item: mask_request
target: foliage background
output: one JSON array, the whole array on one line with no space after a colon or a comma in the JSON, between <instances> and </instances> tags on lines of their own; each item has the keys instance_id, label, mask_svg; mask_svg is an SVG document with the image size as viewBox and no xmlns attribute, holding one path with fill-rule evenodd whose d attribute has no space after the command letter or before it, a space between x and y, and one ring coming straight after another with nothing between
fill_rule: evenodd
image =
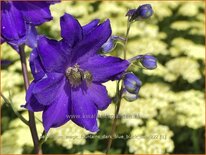
<instances>
[{"instance_id":1,"label":"foliage background","mask_svg":"<svg viewBox=\"0 0 206 155\"><path fill-rule=\"evenodd\" d=\"M144 22L137 22L132 26L129 40L128 51L128 59L138 54L150 53L156 56L158 60L158 69L151 71L145 70L141 70L134 66L131 68L142 81L144 86L140 89L140 95L139 99L133 102L128 102L123 100L120 112L123 115L133 114L140 116L137 118L123 118L118 122L117 135L124 136L130 135L138 138L130 138L123 139L120 137L114 140L110 153L157 153L204 153L205 114L204 87L205 48L204 15L204 1L190 2L165 1L163 2L148 2L153 6L154 12L154 16L150 19ZM126 19L125 14L128 9L134 8L143 3L147 2L112 1L64 2L51 6L52 15L54 16L54 20L43 25L38 28L39 33L47 35L52 38L56 38L60 39L60 34L59 17L66 12L75 16L80 22L83 25L95 18L103 20L110 18L114 35L124 36L126 29ZM111 119L107 118L99 118L100 130L96 136L70 122L60 128L51 130L47 141L43 146L43 153L100 153L104 152L106 145L106 139L100 138L109 133L111 126ZM2 52L1 71L1 89L6 96L11 98L16 109L27 118L27 112L19 106L25 103L24 97L25 95L23 84L23 79L21 73L21 67L18 54L7 45L3 44L1 48ZM1 141L2 154L11 153L15 154L28 153L32 153L32 143L29 130L24 124L17 119L12 111L2 102ZM108 88L110 97L114 96L116 82L109 82L105 84ZM102 115L114 113L114 106L112 103L107 110L99 113ZM118 44L112 55L117 55L122 56L122 47ZM41 123L37 121L39 136L43 130ZM41 119L41 113L37 113L36 117ZM26 49L28 58L31 49ZM155 135L160 137L155 139Z\"/></svg>"}]
</instances>

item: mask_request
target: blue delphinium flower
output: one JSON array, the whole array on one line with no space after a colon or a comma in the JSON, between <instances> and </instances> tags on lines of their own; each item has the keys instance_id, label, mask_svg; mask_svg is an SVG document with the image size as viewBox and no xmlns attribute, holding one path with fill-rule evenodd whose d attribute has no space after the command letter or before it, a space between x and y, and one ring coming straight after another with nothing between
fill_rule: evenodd
<instances>
[{"instance_id":1,"label":"blue delphinium flower","mask_svg":"<svg viewBox=\"0 0 206 155\"><path fill-rule=\"evenodd\" d=\"M107 93L106 88L101 84L104 82L115 79L115 77L123 72L127 69L129 62L116 57L99 55L98 52L111 35L110 21L108 20L99 25L99 20L94 20L90 23L82 27L77 20L72 16L66 13L60 20L62 40L58 41L49 39L43 36L39 37L37 44L37 48L31 53L30 62L32 73L34 77L34 80L31 84L27 92L25 109L26 108L31 111L43 111L43 124L46 132L48 132L51 127L58 127L71 120L80 126L92 132L98 131L97 120L97 116L98 110L103 110L107 108L111 101Z\"/></svg>"},{"instance_id":2,"label":"blue delphinium flower","mask_svg":"<svg viewBox=\"0 0 206 155\"><path fill-rule=\"evenodd\" d=\"M49 8L50 4L52 4L56 2L54 1L49 2L43 1L37 1L39 2L31 1L33 2L23 1L19 2L15 1L1 1L1 43L6 42L8 43L14 48L18 51L18 46L19 46L26 43L30 46L33 47L35 43L36 37L36 33L37 33L34 26L40 25L45 22L51 20L52 18Z\"/></svg>"},{"instance_id":3,"label":"blue delphinium flower","mask_svg":"<svg viewBox=\"0 0 206 155\"><path fill-rule=\"evenodd\" d=\"M138 20L142 20L147 19L153 15L153 10L150 4L143 4L145 5L141 5L136 9L132 9L127 12L126 16L129 16L129 20L130 22Z\"/></svg>"}]
</instances>

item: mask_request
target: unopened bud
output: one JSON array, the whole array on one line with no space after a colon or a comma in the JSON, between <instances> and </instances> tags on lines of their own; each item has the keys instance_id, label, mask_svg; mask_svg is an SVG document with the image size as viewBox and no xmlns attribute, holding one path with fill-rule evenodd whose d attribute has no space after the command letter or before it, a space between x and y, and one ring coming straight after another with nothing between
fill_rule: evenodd
<instances>
[{"instance_id":1,"label":"unopened bud","mask_svg":"<svg viewBox=\"0 0 206 155\"><path fill-rule=\"evenodd\" d=\"M135 93L135 94L139 92L140 86L141 88L142 83L138 77L137 77L132 73L127 73L124 77L123 84L124 82L124 87L127 91L131 93Z\"/></svg>"},{"instance_id":2,"label":"unopened bud","mask_svg":"<svg viewBox=\"0 0 206 155\"><path fill-rule=\"evenodd\" d=\"M156 68L157 66L157 60L154 56L148 55L143 55L140 59L141 64L146 68L148 69L152 69L151 70Z\"/></svg>"},{"instance_id":3,"label":"unopened bud","mask_svg":"<svg viewBox=\"0 0 206 155\"><path fill-rule=\"evenodd\" d=\"M134 94L130 93L125 89L123 91L123 98L128 101L131 102L137 99L138 98L138 94Z\"/></svg>"},{"instance_id":4,"label":"unopened bud","mask_svg":"<svg viewBox=\"0 0 206 155\"><path fill-rule=\"evenodd\" d=\"M141 5L136 9L132 9L127 12L126 16L127 16L131 17L129 19L130 22L134 21L147 19L153 15L153 10L150 4L143 4L145 5Z\"/></svg>"}]
</instances>

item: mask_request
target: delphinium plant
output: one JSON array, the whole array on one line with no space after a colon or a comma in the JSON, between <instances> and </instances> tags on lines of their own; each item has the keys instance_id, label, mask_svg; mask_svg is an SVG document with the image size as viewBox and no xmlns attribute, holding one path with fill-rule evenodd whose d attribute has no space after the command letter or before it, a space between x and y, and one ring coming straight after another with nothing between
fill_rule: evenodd
<instances>
[{"instance_id":1,"label":"delphinium plant","mask_svg":"<svg viewBox=\"0 0 206 155\"><path fill-rule=\"evenodd\" d=\"M95 19L82 27L77 19L67 12L60 19L61 35L62 39L59 40L51 39L46 36L37 33L35 27L43 23L52 19L49 9L49 5L58 1L40 2L2 2L1 12L2 19L1 32L1 43L6 42L14 48L19 53L22 66L22 74L24 78L26 93L26 103L21 107L28 110L29 114L29 120L27 120L19 113L13 109L17 115L31 130L35 153L41 153L41 146L46 140L46 136L51 128L56 128L61 126L69 121L72 121L79 126L91 132L98 132L99 128L97 122L98 110L105 110L111 102L115 103L116 108L109 138L107 146L105 146L105 153L109 153L116 129L116 123L118 118L119 110L121 106L121 99L124 98L128 101L133 101L137 99L142 83L140 79L129 69L131 65L137 65L141 68L154 69L157 67L156 58L149 54L143 55L138 55L127 60L127 45L129 36L130 28L134 22L140 22L149 18L154 13L150 4L145 4L140 6L136 9L129 10L126 15L128 17L127 24L126 33L125 37L112 35L112 30L109 18L100 23L100 19ZM42 116L42 121L44 130L39 140L35 125L34 112L43 111ZM108 95L106 87L101 84L110 80L117 81L116 94L112 100ZM26 59L24 49L25 45L29 46L32 50L29 57L30 68L34 79L30 85L26 64ZM117 42L123 43L123 58L112 56L107 56L104 54L114 51ZM8 105L12 106L7 98L1 93L2 97Z\"/></svg>"}]
</instances>

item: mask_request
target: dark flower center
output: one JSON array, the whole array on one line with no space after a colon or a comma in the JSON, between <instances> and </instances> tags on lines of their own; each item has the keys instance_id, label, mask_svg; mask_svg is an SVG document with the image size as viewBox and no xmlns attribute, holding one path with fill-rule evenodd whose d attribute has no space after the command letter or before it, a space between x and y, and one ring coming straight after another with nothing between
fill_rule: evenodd
<instances>
[{"instance_id":1,"label":"dark flower center","mask_svg":"<svg viewBox=\"0 0 206 155\"><path fill-rule=\"evenodd\" d=\"M87 85L91 83L93 79L93 77L91 73L92 72L82 70L78 64L76 64L72 67L68 67L66 71L66 76L70 83L72 87L77 87L85 80L87 84Z\"/></svg>"}]
</instances>

